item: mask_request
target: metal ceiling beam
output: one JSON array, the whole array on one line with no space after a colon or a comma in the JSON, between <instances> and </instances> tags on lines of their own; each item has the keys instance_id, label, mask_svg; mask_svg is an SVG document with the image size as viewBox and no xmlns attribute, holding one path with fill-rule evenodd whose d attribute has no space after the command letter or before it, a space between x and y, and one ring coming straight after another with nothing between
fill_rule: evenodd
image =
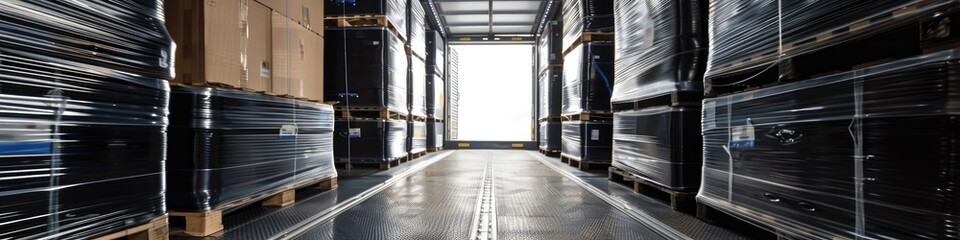
<instances>
[{"instance_id":1,"label":"metal ceiling beam","mask_svg":"<svg viewBox=\"0 0 960 240\"><path fill-rule=\"evenodd\" d=\"M491 14L498 15L523 15L540 14L541 12L537 10L496 10ZM457 15L487 15L491 13L489 11L481 10L465 10L463 11L447 11L443 13L444 16Z\"/></svg>"},{"instance_id":2,"label":"metal ceiling beam","mask_svg":"<svg viewBox=\"0 0 960 240\"><path fill-rule=\"evenodd\" d=\"M489 0L433 0L436 2L487 2L491 0ZM496 1L502 2L519 1L527 2L534 1L542 1L540 0L493 0Z\"/></svg>"},{"instance_id":3,"label":"metal ceiling beam","mask_svg":"<svg viewBox=\"0 0 960 240\"><path fill-rule=\"evenodd\" d=\"M528 44L533 43L535 37L516 36L512 37L508 36L498 37L497 36L493 37L464 36L457 36L456 35L448 37L448 43L453 44L466 44L489 43L499 43L522 44Z\"/></svg>"},{"instance_id":4,"label":"metal ceiling beam","mask_svg":"<svg viewBox=\"0 0 960 240\"><path fill-rule=\"evenodd\" d=\"M494 23L493 27L529 27L534 26L534 23L530 22L520 22L508 23L504 23L496 22L498 23ZM448 24L449 27L479 27L490 26L490 24L488 23L455 23L453 24Z\"/></svg>"}]
</instances>

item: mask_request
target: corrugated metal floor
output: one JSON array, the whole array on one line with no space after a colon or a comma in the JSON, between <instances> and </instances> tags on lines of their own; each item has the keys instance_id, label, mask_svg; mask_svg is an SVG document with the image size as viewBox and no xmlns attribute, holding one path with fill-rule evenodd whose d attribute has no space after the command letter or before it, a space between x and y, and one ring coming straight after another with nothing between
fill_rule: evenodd
<instances>
[{"instance_id":1,"label":"corrugated metal floor","mask_svg":"<svg viewBox=\"0 0 960 240\"><path fill-rule=\"evenodd\" d=\"M480 188L489 184L495 211L487 214L495 220L495 237L506 239L662 239L662 229L652 229L648 226L659 226L693 239L740 239L744 237L721 228L698 221L692 216L671 210L667 204L636 194L626 187L607 181L605 172L582 172L533 151L507 150L459 150L435 153L387 171L363 171L341 172L340 188L322 193L316 190L299 191L296 205L280 209L253 207L243 208L224 216L225 231L217 237L225 239L267 239L271 238L324 239L466 239L477 231L478 203L484 193ZM636 214L649 216L645 223L636 219ZM631 213L613 205L629 206ZM335 208L341 208L342 212L328 213Z\"/></svg>"}]
</instances>

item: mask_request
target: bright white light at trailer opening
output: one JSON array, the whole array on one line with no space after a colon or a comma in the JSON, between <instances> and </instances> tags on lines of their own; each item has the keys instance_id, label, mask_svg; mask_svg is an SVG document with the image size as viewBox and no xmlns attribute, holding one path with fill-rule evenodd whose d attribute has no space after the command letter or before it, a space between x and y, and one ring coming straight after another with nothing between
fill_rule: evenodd
<instances>
[{"instance_id":1,"label":"bright white light at trailer opening","mask_svg":"<svg viewBox=\"0 0 960 240\"><path fill-rule=\"evenodd\" d=\"M532 72L532 45L451 45L459 54L459 91L460 95L459 112L459 140L490 141L532 141L532 87L533 83Z\"/></svg>"}]
</instances>

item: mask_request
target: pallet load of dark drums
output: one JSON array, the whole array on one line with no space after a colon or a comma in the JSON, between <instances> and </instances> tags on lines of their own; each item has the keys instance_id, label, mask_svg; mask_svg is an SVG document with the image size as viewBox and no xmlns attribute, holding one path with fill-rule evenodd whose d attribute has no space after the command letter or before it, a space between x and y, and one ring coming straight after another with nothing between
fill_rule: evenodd
<instances>
[{"instance_id":1,"label":"pallet load of dark drums","mask_svg":"<svg viewBox=\"0 0 960 240\"><path fill-rule=\"evenodd\" d=\"M2 1L0 20L0 103L0 141L0 203L0 239L89 239L145 224L165 214L164 187L165 142L168 119L169 80L173 78L173 41L164 29L163 1L88 2L34 1Z\"/></svg>"},{"instance_id":2,"label":"pallet load of dark drums","mask_svg":"<svg viewBox=\"0 0 960 240\"><path fill-rule=\"evenodd\" d=\"M188 212L199 212L217 209L220 205L286 187L337 176L333 163L333 137L334 129L333 110L331 106L312 102L266 95L244 91L210 87L174 86L171 93L169 138L170 142L169 159L167 165L167 202L171 211Z\"/></svg>"},{"instance_id":3,"label":"pallet load of dark drums","mask_svg":"<svg viewBox=\"0 0 960 240\"><path fill-rule=\"evenodd\" d=\"M703 182L696 200L706 206L751 222L786 237L818 239L942 239L959 237L956 222L960 220L955 184L960 169L956 157L958 153L957 65L960 56L956 50L943 47L956 42L955 19L959 4L955 1L788 1L781 5L739 0L717 0L710 3L710 21L709 65L706 72L702 118L703 144Z\"/></svg>"}]
</instances>

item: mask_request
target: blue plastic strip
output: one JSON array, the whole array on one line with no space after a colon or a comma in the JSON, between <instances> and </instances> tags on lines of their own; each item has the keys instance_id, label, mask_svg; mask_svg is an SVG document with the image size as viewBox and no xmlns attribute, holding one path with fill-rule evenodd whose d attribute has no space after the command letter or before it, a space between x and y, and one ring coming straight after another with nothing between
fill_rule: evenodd
<instances>
[{"instance_id":1,"label":"blue plastic strip","mask_svg":"<svg viewBox=\"0 0 960 240\"><path fill-rule=\"evenodd\" d=\"M591 60L592 64L603 80L608 90L608 93L612 95L613 90L608 78L607 77L598 64L595 59L591 57Z\"/></svg>"},{"instance_id":2,"label":"blue plastic strip","mask_svg":"<svg viewBox=\"0 0 960 240\"><path fill-rule=\"evenodd\" d=\"M13 155L36 154L50 154L52 150L50 141L24 141L12 142L0 141L0 155Z\"/></svg>"}]
</instances>

